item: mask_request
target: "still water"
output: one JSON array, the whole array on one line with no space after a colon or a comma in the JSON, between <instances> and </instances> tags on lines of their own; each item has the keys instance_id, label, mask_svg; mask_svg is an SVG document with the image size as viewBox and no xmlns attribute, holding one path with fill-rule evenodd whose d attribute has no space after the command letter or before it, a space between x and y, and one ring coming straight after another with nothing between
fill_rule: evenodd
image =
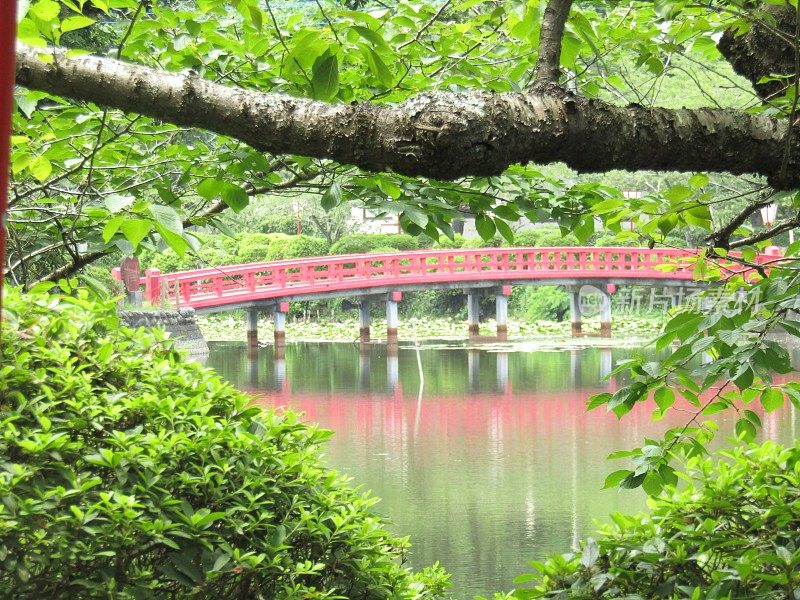
<instances>
[{"instance_id":1,"label":"still water","mask_svg":"<svg viewBox=\"0 0 800 600\"><path fill-rule=\"evenodd\" d=\"M632 353L624 348L589 348L542 352L510 344L509 351L430 344L417 349L401 344L398 356L387 356L386 346L374 345L364 354L353 344L307 343L287 344L285 360L275 360L271 346L249 354L243 344L215 343L206 362L236 386L254 395L264 406L291 406L335 433L327 449L327 462L379 497L377 510L393 522L396 532L410 535L413 543L412 567L422 567L438 560L453 575L453 597L464 598L513 588L512 578L529 570L528 561L565 551L596 530L596 523L615 511L638 512L646 507L643 492L600 489L607 473L628 465L604 459L612 451L639 446L645 437L660 437L666 428L684 423L679 413L658 422L651 421L652 406L642 406L620 421L603 409L584 412L589 395L614 390L625 382L619 377L603 380L617 362ZM786 441L794 439L799 420L793 408L762 416L765 437ZM722 422L720 438L732 430L732 422ZM421 395L419 359L424 380Z\"/></svg>"}]
</instances>

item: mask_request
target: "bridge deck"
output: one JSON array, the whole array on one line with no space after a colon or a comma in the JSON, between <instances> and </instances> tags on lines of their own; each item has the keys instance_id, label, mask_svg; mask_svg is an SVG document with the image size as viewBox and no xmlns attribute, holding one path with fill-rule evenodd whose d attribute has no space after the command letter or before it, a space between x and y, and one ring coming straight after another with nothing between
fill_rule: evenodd
<instances>
[{"instance_id":1,"label":"bridge deck","mask_svg":"<svg viewBox=\"0 0 800 600\"><path fill-rule=\"evenodd\" d=\"M301 300L350 295L364 295L394 289L420 289L440 287L483 287L505 283L536 283L568 284L572 283L689 284L694 280L692 259L696 258L698 250L630 248L561 247L533 248L504 247L401 252L374 254L328 256L208 268L165 274L149 268L143 279L146 298L153 303L165 297L180 305L206 310L291 299Z\"/></svg>"}]
</instances>

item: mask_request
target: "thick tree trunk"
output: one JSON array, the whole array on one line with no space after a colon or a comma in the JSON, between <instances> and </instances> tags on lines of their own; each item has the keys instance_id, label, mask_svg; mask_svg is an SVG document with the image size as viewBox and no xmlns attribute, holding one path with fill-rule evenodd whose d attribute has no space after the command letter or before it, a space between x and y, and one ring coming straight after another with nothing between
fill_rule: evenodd
<instances>
[{"instance_id":1,"label":"thick tree trunk","mask_svg":"<svg viewBox=\"0 0 800 600\"><path fill-rule=\"evenodd\" d=\"M68 58L63 51L36 49L20 45L17 54L17 83L23 86L144 115L185 126L198 127L236 138L262 151L327 158L373 171L391 170L408 175L450 179L471 175L494 175L515 163L563 161L579 171L634 170L723 171L736 174L755 173L767 176L776 188L800 188L800 170L795 147L784 177L780 172L788 129L786 121L727 110L670 110L633 105L622 107L574 96L553 85L527 93L496 94L481 92L423 94L398 105L330 104L288 96L227 87L204 80L195 74L173 74L99 57ZM42 52L52 55L52 62L39 59Z\"/></svg>"}]
</instances>

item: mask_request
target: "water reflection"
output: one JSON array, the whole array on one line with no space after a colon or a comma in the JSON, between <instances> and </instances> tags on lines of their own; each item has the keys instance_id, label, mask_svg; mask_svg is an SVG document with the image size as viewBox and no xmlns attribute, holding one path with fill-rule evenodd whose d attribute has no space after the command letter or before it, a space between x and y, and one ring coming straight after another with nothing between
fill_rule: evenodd
<instances>
[{"instance_id":1,"label":"water reflection","mask_svg":"<svg viewBox=\"0 0 800 600\"><path fill-rule=\"evenodd\" d=\"M593 521L615 511L635 512L645 507L641 493L601 489L606 474L625 465L603 460L612 451L639 445L646 436L660 436L666 428L684 423L678 413L654 424L650 418L652 406L642 405L621 421L604 410L585 412L586 400L593 393L615 390L625 382L617 375L604 379L630 351L618 348L575 349L553 352L513 352L424 345L418 352L425 384L421 395L416 348L403 346L393 355L382 345L372 345L360 352L357 344L287 344L284 359L275 359L269 347L249 355L242 344L214 344L207 363L266 406L292 406L336 433L327 450L329 464L352 475L355 481L383 499L376 509L395 522L398 533L411 534L415 549L410 562L420 567L438 560L453 574L456 598L513 588L512 577L526 571L528 561L565 550L596 529ZM762 416L765 437L787 440L795 437L797 421L794 408ZM732 421L722 420L720 438L732 429Z\"/></svg>"}]
</instances>

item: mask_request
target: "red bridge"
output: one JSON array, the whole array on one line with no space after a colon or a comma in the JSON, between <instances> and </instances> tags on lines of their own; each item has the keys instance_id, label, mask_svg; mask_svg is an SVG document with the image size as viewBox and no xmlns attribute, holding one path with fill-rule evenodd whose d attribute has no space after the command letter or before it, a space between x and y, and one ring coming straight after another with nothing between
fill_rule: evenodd
<instances>
[{"instance_id":1,"label":"red bridge","mask_svg":"<svg viewBox=\"0 0 800 600\"><path fill-rule=\"evenodd\" d=\"M397 341L397 305L403 292L427 289L468 289L469 335L478 336L478 292L483 288L494 288L497 299L497 338L506 339L507 301L512 285L564 285L570 291L573 334L581 333L580 286L595 286L600 293L601 335L610 335L610 295L618 284L682 287L695 285L693 260L697 255L697 250L577 247L503 247L328 256L208 268L164 274L149 268L142 279L147 300L152 303L167 301L176 306L193 308L200 312L214 312L238 309L248 310L248 340L254 344L258 312L273 312L275 320L276 344L283 344L285 316L290 301L306 301L337 297L361 297L361 340L369 341L369 297L385 297L387 304L388 341ZM113 273L119 279L119 269Z\"/></svg>"}]
</instances>

